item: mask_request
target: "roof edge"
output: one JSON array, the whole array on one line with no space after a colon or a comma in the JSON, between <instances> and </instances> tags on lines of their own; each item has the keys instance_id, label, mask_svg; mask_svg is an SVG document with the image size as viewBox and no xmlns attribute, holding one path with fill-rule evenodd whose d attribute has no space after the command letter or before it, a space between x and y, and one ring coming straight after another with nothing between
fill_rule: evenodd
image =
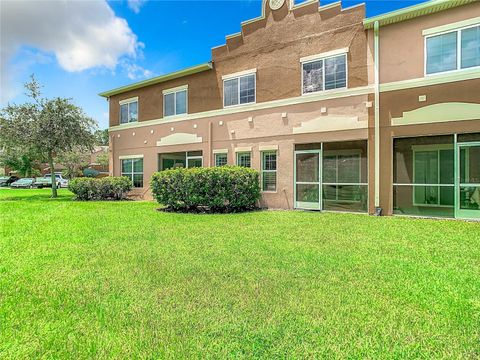
<instances>
[{"instance_id":1,"label":"roof edge","mask_svg":"<svg viewBox=\"0 0 480 360\"><path fill-rule=\"evenodd\" d=\"M210 62L204 63L176 71L138 82L116 88L114 89L99 93L98 95L107 98L111 96L119 94L132 90L155 84L156 84L179 78L190 75L209 70L213 69L213 64L210 60Z\"/></svg>"},{"instance_id":2,"label":"roof edge","mask_svg":"<svg viewBox=\"0 0 480 360\"><path fill-rule=\"evenodd\" d=\"M425 15L430 14L475 2L477 0L431 0L422 3L390 12L365 19L363 22L365 29L373 29L374 23L378 21L380 26L383 26L408 20Z\"/></svg>"}]
</instances>

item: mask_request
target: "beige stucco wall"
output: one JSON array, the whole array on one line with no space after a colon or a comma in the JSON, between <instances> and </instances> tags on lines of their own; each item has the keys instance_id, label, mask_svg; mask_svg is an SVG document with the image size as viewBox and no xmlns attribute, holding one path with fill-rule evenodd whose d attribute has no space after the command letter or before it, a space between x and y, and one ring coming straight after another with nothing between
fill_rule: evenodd
<instances>
[{"instance_id":1,"label":"beige stucco wall","mask_svg":"<svg viewBox=\"0 0 480 360\"><path fill-rule=\"evenodd\" d=\"M424 77L424 62L425 62L423 30L456 22L480 16L480 0L479 2L454 8L449 10L425 16L418 17L411 20L398 23L382 27L380 27L380 83L386 83ZM368 32L373 34L373 29Z\"/></svg>"},{"instance_id":2,"label":"beige stucco wall","mask_svg":"<svg viewBox=\"0 0 480 360\"><path fill-rule=\"evenodd\" d=\"M380 205L387 214L391 214L393 207L393 139L401 137L440 135L459 133L480 133L480 109L478 113L478 119L463 121L435 122L435 118L431 118L431 123L412 125L392 125L392 118L402 117L403 112L410 111L430 106L434 104L445 104L456 102L470 104L480 104L480 97L479 92L473 89L480 89L480 79L464 81L452 83L386 92L381 93L380 102L380 169ZM420 103L419 96L426 95L426 101Z\"/></svg>"},{"instance_id":3,"label":"beige stucco wall","mask_svg":"<svg viewBox=\"0 0 480 360\"><path fill-rule=\"evenodd\" d=\"M204 167L213 165L213 150L218 149L228 149L228 164L235 164L235 148L244 147L252 147L252 168L261 169L260 146L278 145L277 193L263 193L261 205L273 208L293 208L293 161L295 144L340 141L367 139L370 109L366 105L370 95L355 96L254 111L245 113L241 113L138 127L111 132L112 168L113 175L120 175L120 156L131 155L144 155L144 189L135 189L136 194L150 195L148 186L151 175L158 170L158 154L181 151L203 150ZM201 142L163 146L157 146L157 141L178 133L192 135L193 142L201 137ZM281 117L285 112L287 117Z\"/></svg>"},{"instance_id":4,"label":"beige stucco wall","mask_svg":"<svg viewBox=\"0 0 480 360\"><path fill-rule=\"evenodd\" d=\"M188 85L188 113L192 114L223 108L223 81L221 76L256 68L256 102L260 103L269 101L301 96L301 67L300 58L342 48L348 48L347 62L348 70L347 88L361 87L372 83L372 71L366 64L372 65L371 52L367 50L367 34L363 29L362 21L365 15L365 9L363 5L344 10L338 4L326 10L320 11L318 1L288 12L286 2L282 9L272 13L266 1L265 6L266 19L243 25L241 35L227 38L226 45L212 49L213 69L192 75L130 91L109 98L109 109L110 126L119 125L119 101L138 96L139 122L163 118L163 90L183 85Z\"/></svg>"}]
</instances>

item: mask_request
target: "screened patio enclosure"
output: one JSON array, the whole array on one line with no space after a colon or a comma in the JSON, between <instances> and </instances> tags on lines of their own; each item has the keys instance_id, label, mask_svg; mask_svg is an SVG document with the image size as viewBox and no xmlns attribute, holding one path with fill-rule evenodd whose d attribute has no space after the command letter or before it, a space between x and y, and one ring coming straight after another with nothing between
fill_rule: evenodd
<instances>
[{"instance_id":1,"label":"screened patio enclosure","mask_svg":"<svg viewBox=\"0 0 480 360\"><path fill-rule=\"evenodd\" d=\"M394 214L420 216L474 219L480 218L480 134L460 134L456 135L431 136L394 139L393 164L393 183Z\"/></svg>"},{"instance_id":2,"label":"screened patio enclosure","mask_svg":"<svg viewBox=\"0 0 480 360\"><path fill-rule=\"evenodd\" d=\"M295 150L294 174L295 180L295 208L317 210L366 212L368 208L368 175L367 152L367 141L359 141L306 144L296 145Z\"/></svg>"},{"instance_id":3,"label":"screened patio enclosure","mask_svg":"<svg viewBox=\"0 0 480 360\"><path fill-rule=\"evenodd\" d=\"M184 152L164 153L158 154L158 170L160 171L168 169L183 167L191 168L194 167L203 167L203 160L202 151L187 151L189 152Z\"/></svg>"}]
</instances>

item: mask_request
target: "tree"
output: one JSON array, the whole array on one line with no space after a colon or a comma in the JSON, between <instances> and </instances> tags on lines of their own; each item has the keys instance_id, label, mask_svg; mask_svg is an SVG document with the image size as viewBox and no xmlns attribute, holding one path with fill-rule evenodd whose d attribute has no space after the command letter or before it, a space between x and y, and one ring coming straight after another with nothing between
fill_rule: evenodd
<instances>
[{"instance_id":1,"label":"tree","mask_svg":"<svg viewBox=\"0 0 480 360\"><path fill-rule=\"evenodd\" d=\"M38 168L38 161L36 161L32 155L21 152L17 150L15 151L3 151L0 155L0 166L7 167L17 172L20 176L25 177L39 176L40 170Z\"/></svg>"},{"instance_id":2,"label":"tree","mask_svg":"<svg viewBox=\"0 0 480 360\"><path fill-rule=\"evenodd\" d=\"M83 169L89 165L90 157L90 152L87 152L80 148L77 147L69 151L62 154L58 157L58 162L65 166L65 170L61 173L66 177L71 179L75 177L81 176Z\"/></svg>"},{"instance_id":3,"label":"tree","mask_svg":"<svg viewBox=\"0 0 480 360\"><path fill-rule=\"evenodd\" d=\"M19 105L9 104L0 111L0 148L7 149L21 149L28 153L35 154L39 160L48 162L51 171L52 181L52 197L57 197L57 192L55 176L53 169L56 158L76 148L91 152L95 142L94 132L97 127L95 121L87 116L82 109L73 104L71 99L58 97L51 99L41 97L40 85L32 75L31 81L25 84L26 94L31 101Z\"/></svg>"},{"instance_id":4,"label":"tree","mask_svg":"<svg viewBox=\"0 0 480 360\"><path fill-rule=\"evenodd\" d=\"M95 130L95 135L96 141L95 145L102 146L109 146L109 136L108 129L100 129L96 131Z\"/></svg>"},{"instance_id":5,"label":"tree","mask_svg":"<svg viewBox=\"0 0 480 360\"><path fill-rule=\"evenodd\" d=\"M109 164L109 156L108 152L103 152L103 153L98 155L97 157L97 161L102 167L103 168L108 168Z\"/></svg>"}]
</instances>

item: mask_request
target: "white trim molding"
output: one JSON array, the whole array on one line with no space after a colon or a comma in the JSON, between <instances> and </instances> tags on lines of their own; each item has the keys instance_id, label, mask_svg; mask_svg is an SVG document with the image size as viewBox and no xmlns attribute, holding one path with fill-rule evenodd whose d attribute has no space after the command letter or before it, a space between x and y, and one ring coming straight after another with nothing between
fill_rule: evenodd
<instances>
[{"instance_id":1,"label":"white trim molding","mask_svg":"<svg viewBox=\"0 0 480 360\"><path fill-rule=\"evenodd\" d=\"M224 75L222 76L222 80L227 80L243 76L247 75L254 74L258 71L257 70L256 68L252 69L251 69L238 72L230 74Z\"/></svg>"},{"instance_id":2,"label":"white trim molding","mask_svg":"<svg viewBox=\"0 0 480 360\"><path fill-rule=\"evenodd\" d=\"M342 48L322 53L308 56L300 58L300 62L302 63L307 62L318 60L329 57L339 55L346 54L350 51L348 47L346 48Z\"/></svg>"},{"instance_id":3,"label":"white trim molding","mask_svg":"<svg viewBox=\"0 0 480 360\"><path fill-rule=\"evenodd\" d=\"M427 36L437 34L444 32L456 30L463 27L467 27L472 25L476 25L480 24L480 17L476 17L474 18L473 18L457 22L439 26L423 30L422 33L423 36Z\"/></svg>"},{"instance_id":4,"label":"white trim molding","mask_svg":"<svg viewBox=\"0 0 480 360\"><path fill-rule=\"evenodd\" d=\"M480 79L480 68L474 69L464 69L449 73L430 75L426 77L412 79L380 84L380 92L385 92L406 89L428 86L468 80L476 79Z\"/></svg>"},{"instance_id":5,"label":"white trim molding","mask_svg":"<svg viewBox=\"0 0 480 360\"><path fill-rule=\"evenodd\" d=\"M161 146L178 145L184 144L201 143L202 141L202 137L200 137L196 134L184 133L176 133L161 138L156 144L157 146Z\"/></svg>"},{"instance_id":6,"label":"white trim molding","mask_svg":"<svg viewBox=\"0 0 480 360\"><path fill-rule=\"evenodd\" d=\"M213 154L222 154L227 153L229 152L227 148L225 149L215 149L213 150Z\"/></svg>"},{"instance_id":7,"label":"white trim molding","mask_svg":"<svg viewBox=\"0 0 480 360\"><path fill-rule=\"evenodd\" d=\"M144 157L144 155L142 154L138 154L136 155L125 155L119 156L119 160L136 159L143 159Z\"/></svg>"},{"instance_id":8,"label":"white trim molding","mask_svg":"<svg viewBox=\"0 0 480 360\"><path fill-rule=\"evenodd\" d=\"M250 152L252 151L252 147L236 147L235 149L235 153L242 152Z\"/></svg>"},{"instance_id":9,"label":"white trim molding","mask_svg":"<svg viewBox=\"0 0 480 360\"><path fill-rule=\"evenodd\" d=\"M275 145L271 144L273 145L263 145L259 146L259 151L277 151L279 147L277 146L279 145Z\"/></svg>"},{"instance_id":10,"label":"white trim molding","mask_svg":"<svg viewBox=\"0 0 480 360\"><path fill-rule=\"evenodd\" d=\"M292 132L293 134L314 133L337 131L343 130L364 129L368 129L368 121L360 121L358 116L332 116L323 116L310 120L302 122L300 124L293 127Z\"/></svg>"},{"instance_id":11,"label":"white trim molding","mask_svg":"<svg viewBox=\"0 0 480 360\"><path fill-rule=\"evenodd\" d=\"M228 115L245 112L249 112L280 107L333 99L368 95L374 93L374 86L369 86L350 88L345 88L316 92L308 95L289 98L258 103L248 103L241 106L234 107L230 107L190 114L180 115L173 118L162 118L114 126L109 128L110 132L132 128L156 125L175 122L191 120Z\"/></svg>"},{"instance_id":12,"label":"white trim molding","mask_svg":"<svg viewBox=\"0 0 480 360\"><path fill-rule=\"evenodd\" d=\"M392 126L410 125L421 124L426 124L442 122L447 122L471 120L480 120L480 104L455 102L450 102L448 103L439 103L423 107L410 111L403 112L403 116L398 118L392 118L391 121Z\"/></svg>"},{"instance_id":13,"label":"white trim molding","mask_svg":"<svg viewBox=\"0 0 480 360\"><path fill-rule=\"evenodd\" d=\"M119 106L120 105L126 104L134 102L138 102L138 96L136 97L134 97L120 100L119 102Z\"/></svg>"},{"instance_id":14,"label":"white trim molding","mask_svg":"<svg viewBox=\"0 0 480 360\"><path fill-rule=\"evenodd\" d=\"M188 90L188 84L180 86L174 88L166 89L165 88L162 92L163 95L167 94L181 91Z\"/></svg>"}]
</instances>

